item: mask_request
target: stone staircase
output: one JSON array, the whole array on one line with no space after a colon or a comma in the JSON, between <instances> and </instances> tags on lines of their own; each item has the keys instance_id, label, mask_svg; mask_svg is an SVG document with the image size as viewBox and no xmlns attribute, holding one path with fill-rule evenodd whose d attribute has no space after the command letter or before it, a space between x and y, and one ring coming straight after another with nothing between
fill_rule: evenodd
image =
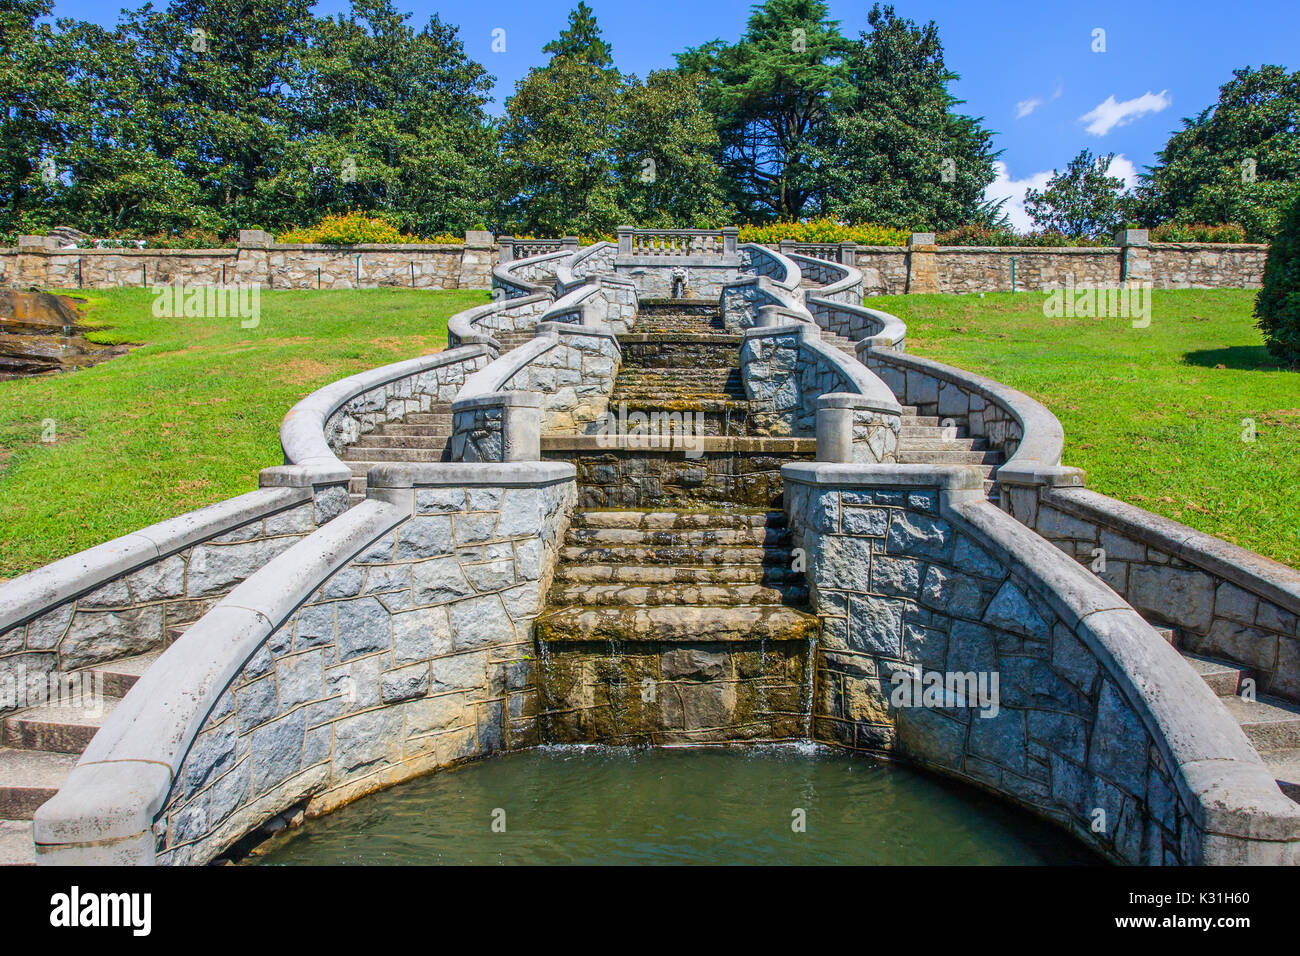
<instances>
[{"instance_id":1,"label":"stone staircase","mask_svg":"<svg viewBox=\"0 0 1300 956\"><path fill-rule=\"evenodd\" d=\"M578 467L579 505L567 532L544 612L535 623L535 636L543 656L543 696L550 710L549 738L573 742L589 739L591 726L602 726L600 739L675 742L794 735L804 662L821 623L805 609L809 592L802 571L795 571L791 537L781 505L780 464L810 456L812 440L756 438L748 433L750 417L739 368L740 336L725 334L717 303L660 300L643 302L633 333L619 336L624 358L611 395L611 410L702 413L707 449L694 460L678 450L609 451L585 447L580 438L546 457L573 461ZM647 717L646 706L616 689L647 678L682 702ZM601 721L614 721L609 734Z\"/></svg>"},{"instance_id":2,"label":"stone staircase","mask_svg":"<svg viewBox=\"0 0 1300 956\"><path fill-rule=\"evenodd\" d=\"M362 436L357 443L347 447L339 457L349 466L352 472L349 488L351 503L355 504L365 498L367 472L373 465L390 462L435 462L448 460L450 438L452 433L452 416L450 402L432 406L429 412L410 413L399 422L389 422Z\"/></svg>"},{"instance_id":3,"label":"stone staircase","mask_svg":"<svg viewBox=\"0 0 1300 956\"><path fill-rule=\"evenodd\" d=\"M99 728L134 683L163 652L159 650L72 672L68 676L81 675L83 692L79 700L69 700L20 709L0 717L0 865L30 865L34 863L31 823L35 811L55 794ZM168 629L169 641L178 638L187 625ZM101 687L102 697L91 691Z\"/></svg>"},{"instance_id":4,"label":"stone staircase","mask_svg":"<svg viewBox=\"0 0 1300 956\"><path fill-rule=\"evenodd\" d=\"M1241 727L1274 777L1280 789L1293 800L1300 803L1300 706L1284 701L1263 697L1248 699L1240 695L1243 678L1250 676L1244 669L1232 663L1194 654L1178 648L1174 629L1156 625L1156 630L1171 643L1221 700L1228 711Z\"/></svg>"},{"instance_id":5,"label":"stone staircase","mask_svg":"<svg viewBox=\"0 0 1300 956\"><path fill-rule=\"evenodd\" d=\"M961 464L978 466L984 477L984 490L989 499L996 502L999 496L994 474L1004 459L999 451L989 449L984 438L970 438L966 425L951 422L945 427L938 416L920 415L916 406L904 406L898 452L898 462L904 464Z\"/></svg>"}]
</instances>

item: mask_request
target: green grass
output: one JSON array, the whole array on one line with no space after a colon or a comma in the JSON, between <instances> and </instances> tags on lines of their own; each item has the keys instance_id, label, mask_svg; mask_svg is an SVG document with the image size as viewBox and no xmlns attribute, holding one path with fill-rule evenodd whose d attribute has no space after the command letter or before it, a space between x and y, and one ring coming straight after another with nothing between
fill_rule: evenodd
<instances>
[{"instance_id":1,"label":"green grass","mask_svg":"<svg viewBox=\"0 0 1300 956\"><path fill-rule=\"evenodd\" d=\"M1136 330L1128 319L1044 318L1042 294L922 295L873 298L870 304L896 314L908 324L908 351L993 377L1040 400L1060 418L1066 433L1064 463L1086 469L1091 488L1259 552L1297 568L1300 563L1300 372L1280 370L1268 355L1251 314L1255 293L1241 290L1155 292L1150 327ZM1243 442L1244 418L1255 421L1256 442Z\"/></svg>"},{"instance_id":2,"label":"green grass","mask_svg":"<svg viewBox=\"0 0 1300 956\"><path fill-rule=\"evenodd\" d=\"M239 319L154 318L148 289L69 292L88 301L83 314L93 341L139 343L129 354L75 373L0 383L0 577L13 576L136 529L255 488L259 469L283 462L277 433L282 417L295 402L313 390L345 375L445 348L448 317L458 311L490 300L486 292L437 292L398 290L262 293L260 323L256 329L241 329ZM55 443L41 441L46 420L53 420Z\"/></svg>"}]
</instances>

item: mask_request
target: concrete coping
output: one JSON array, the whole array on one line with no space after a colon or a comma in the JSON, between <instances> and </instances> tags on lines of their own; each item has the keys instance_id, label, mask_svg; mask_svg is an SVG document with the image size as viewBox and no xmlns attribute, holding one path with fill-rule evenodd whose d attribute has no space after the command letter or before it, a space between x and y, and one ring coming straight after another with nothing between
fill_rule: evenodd
<instances>
[{"instance_id":1,"label":"concrete coping","mask_svg":"<svg viewBox=\"0 0 1300 956\"><path fill-rule=\"evenodd\" d=\"M486 408L510 407L519 408L542 408L542 395L537 392L521 390L504 390L468 396L458 397L452 404L453 411L458 412Z\"/></svg>"},{"instance_id":2,"label":"concrete coping","mask_svg":"<svg viewBox=\"0 0 1300 956\"><path fill-rule=\"evenodd\" d=\"M781 471L784 481L819 487L872 488L937 488L941 490L959 492L967 491L983 493L983 474L974 466L882 463L878 464L850 463L796 462L782 465Z\"/></svg>"},{"instance_id":3,"label":"concrete coping","mask_svg":"<svg viewBox=\"0 0 1300 956\"><path fill-rule=\"evenodd\" d=\"M525 290L527 293L552 292L552 287L515 275L515 270L527 266L553 260L563 260L573 255L572 250L563 249L552 252L540 254L521 259L515 259L505 263L499 263L493 267L492 276L504 284Z\"/></svg>"},{"instance_id":4,"label":"concrete coping","mask_svg":"<svg viewBox=\"0 0 1300 956\"><path fill-rule=\"evenodd\" d=\"M32 825L39 855L42 846L76 847L132 838L149 831L204 720L255 651L327 578L408 517L410 513L384 502L369 500L358 504L280 554L231 591L160 656L108 716L58 793L37 811ZM152 858L151 836L147 855Z\"/></svg>"},{"instance_id":5,"label":"concrete coping","mask_svg":"<svg viewBox=\"0 0 1300 956\"><path fill-rule=\"evenodd\" d=\"M469 406L465 402L487 396L508 394L512 391L504 388L507 382L540 356L560 344L563 336L574 336L606 338L619 348L617 337L610 329L578 323L552 322L538 322L535 331L535 338L497 358L487 366L468 377L453 403L453 410ZM486 404L502 404L498 401Z\"/></svg>"},{"instance_id":6,"label":"concrete coping","mask_svg":"<svg viewBox=\"0 0 1300 956\"><path fill-rule=\"evenodd\" d=\"M1242 730L1205 682L1169 644L1119 596L1082 565L978 495L945 495L940 512L972 535L981 546L1008 561L1033 592L1044 599L1097 657L1143 722L1172 771L1175 784L1199 827L1207 832L1242 839L1300 841L1300 807L1283 794Z\"/></svg>"},{"instance_id":7,"label":"concrete coping","mask_svg":"<svg viewBox=\"0 0 1300 956\"><path fill-rule=\"evenodd\" d=\"M388 463L376 465L368 471L367 488L395 490L432 487L537 487L575 480L577 467L569 462L530 461L526 462L481 463Z\"/></svg>"},{"instance_id":8,"label":"concrete coping","mask_svg":"<svg viewBox=\"0 0 1300 956\"><path fill-rule=\"evenodd\" d=\"M598 295L605 285L617 285L626 287L631 290L635 290L635 282L627 277L609 274L584 278L579 285L570 289L542 314L541 322L558 321L554 317L566 314L583 314L587 302Z\"/></svg>"},{"instance_id":9,"label":"concrete coping","mask_svg":"<svg viewBox=\"0 0 1300 956\"><path fill-rule=\"evenodd\" d=\"M935 246L935 252L940 255L961 254L980 254L1001 253L1014 254L1018 256L1029 255L1079 255L1102 254L1113 256L1123 251L1117 246L1028 246L1024 247L1010 246L956 246Z\"/></svg>"},{"instance_id":10,"label":"concrete coping","mask_svg":"<svg viewBox=\"0 0 1300 956\"><path fill-rule=\"evenodd\" d=\"M1045 498L1047 504L1073 516L1097 523L1165 551L1195 567L1235 584L1295 614L1300 614L1300 571L1231 543L1129 504L1081 487L1052 488Z\"/></svg>"},{"instance_id":11,"label":"concrete coping","mask_svg":"<svg viewBox=\"0 0 1300 956\"><path fill-rule=\"evenodd\" d=\"M480 356L492 356L493 350L485 344L474 344L382 366L344 378L318 389L294 405L282 420L280 428L281 443L287 464L347 469L330 448L325 438L325 428L329 418L348 402L374 389L447 365L465 362Z\"/></svg>"},{"instance_id":12,"label":"concrete coping","mask_svg":"<svg viewBox=\"0 0 1300 956\"><path fill-rule=\"evenodd\" d=\"M855 347L860 359L864 359L864 352L870 351L872 357L896 368L914 370L952 384L969 393L976 394L1007 412L1021 427L1022 435L1015 453L996 471L999 482L1018 484L1055 482L1061 484L1083 484L1083 472L1077 469L1061 469L1060 464L1064 442L1064 431L1059 421L1045 406L1026 395L992 379L890 348L875 348L865 340Z\"/></svg>"},{"instance_id":13,"label":"concrete coping","mask_svg":"<svg viewBox=\"0 0 1300 956\"><path fill-rule=\"evenodd\" d=\"M763 276L780 287L792 293L799 289L802 283L802 271L794 260L777 250L771 249L757 243L743 243L737 248L751 251L751 259L755 254L775 260L784 269L784 274L779 278L768 276Z\"/></svg>"},{"instance_id":14,"label":"concrete coping","mask_svg":"<svg viewBox=\"0 0 1300 956\"><path fill-rule=\"evenodd\" d=\"M210 539L249 522L269 516L312 500L310 488L275 487L256 490L160 522L77 553L0 584L0 633L126 574L157 562L183 549Z\"/></svg>"},{"instance_id":15,"label":"concrete coping","mask_svg":"<svg viewBox=\"0 0 1300 956\"><path fill-rule=\"evenodd\" d=\"M495 301L458 312L448 320L449 340L457 345L485 344L491 346L495 352L500 352L500 343L491 333L498 330L476 328L476 324L489 316L503 313L520 306L553 300L553 295L547 291Z\"/></svg>"},{"instance_id":16,"label":"concrete coping","mask_svg":"<svg viewBox=\"0 0 1300 956\"><path fill-rule=\"evenodd\" d=\"M887 399L883 394L871 394L838 392L823 394L816 399L816 409L842 409L875 411L894 416L901 417L901 407L891 394Z\"/></svg>"},{"instance_id":17,"label":"concrete coping","mask_svg":"<svg viewBox=\"0 0 1300 956\"><path fill-rule=\"evenodd\" d=\"M565 261L561 263L557 269L557 284L562 292L586 281L591 276L577 276L576 271L584 261L601 251L607 249L617 251L617 244L609 241L600 241L589 246L583 247L571 253ZM614 273L605 273L611 275Z\"/></svg>"},{"instance_id":18,"label":"concrete coping","mask_svg":"<svg viewBox=\"0 0 1300 956\"><path fill-rule=\"evenodd\" d=\"M811 312L815 308L843 311L863 316L879 323L880 330L873 335L859 340L873 347L896 347L906 340L907 328L902 320L890 313L857 304L830 300L822 296L810 296L805 298L805 303Z\"/></svg>"},{"instance_id":19,"label":"concrete coping","mask_svg":"<svg viewBox=\"0 0 1300 956\"><path fill-rule=\"evenodd\" d=\"M863 273L854 267L837 262L792 252L784 254L797 264L806 263L811 266L816 265L838 271L841 277L833 282L816 288L816 292L822 297L838 294L856 289L861 290L863 282ZM811 288L805 292L812 292Z\"/></svg>"}]
</instances>

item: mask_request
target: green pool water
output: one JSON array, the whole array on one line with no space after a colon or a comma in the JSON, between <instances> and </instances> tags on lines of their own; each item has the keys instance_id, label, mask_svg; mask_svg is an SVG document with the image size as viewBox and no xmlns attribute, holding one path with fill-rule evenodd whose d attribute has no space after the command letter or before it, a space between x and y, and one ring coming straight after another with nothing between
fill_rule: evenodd
<instances>
[{"instance_id":1,"label":"green pool water","mask_svg":"<svg viewBox=\"0 0 1300 956\"><path fill-rule=\"evenodd\" d=\"M999 864L1090 864L1097 860L1064 833L974 791L907 768L812 745L796 744L733 749L677 748L639 750L599 747L551 747L479 761L374 794L276 839L247 862L288 865L505 864L873 864L936 865ZM802 833L792 826L801 817L807 823Z\"/></svg>"}]
</instances>

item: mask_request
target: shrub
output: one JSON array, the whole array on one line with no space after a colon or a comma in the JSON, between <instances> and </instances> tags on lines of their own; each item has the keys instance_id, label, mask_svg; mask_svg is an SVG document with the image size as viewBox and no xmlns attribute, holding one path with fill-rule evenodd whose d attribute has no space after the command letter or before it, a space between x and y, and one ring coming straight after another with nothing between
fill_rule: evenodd
<instances>
[{"instance_id":1,"label":"shrub","mask_svg":"<svg viewBox=\"0 0 1300 956\"><path fill-rule=\"evenodd\" d=\"M1150 241L1176 243L1243 243L1247 241L1245 228L1235 224L1194 224L1171 222L1154 227L1149 234Z\"/></svg>"},{"instance_id":2,"label":"shrub","mask_svg":"<svg viewBox=\"0 0 1300 956\"><path fill-rule=\"evenodd\" d=\"M1058 232L1049 231L1021 234L1008 230L975 225L966 225L937 234L936 243L942 246L997 246L1030 247L1097 246L1107 244L1107 240L1068 237Z\"/></svg>"},{"instance_id":3,"label":"shrub","mask_svg":"<svg viewBox=\"0 0 1300 956\"><path fill-rule=\"evenodd\" d=\"M278 235L277 242L339 245L362 244L461 243L464 237L444 234L426 238L404 234L392 223L382 217L373 217L357 211L329 215L311 227L293 228Z\"/></svg>"},{"instance_id":4,"label":"shrub","mask_svg":"<svg viewBox=\"0 0 1300 956\"><path fill-rule=\"evenodd\" d=\"M833 243L851 241L863 245L886 246L899 246L906 245L910 232L904 229L894 229L873 224L846 225L829 218L823 218L799 222L787 221L764 224L739 226L739 241L763 244L776 244L783 240L816 243Z\"/></svg>"},{"instance_id":5,"label":"shrub","mask_svg":"<svg viewBox=\"0 0 1300 956\"><path fill-rule=\"evenodd\" d=\"M1261 289L1257 296L1254 310L1258 325L1272 354L1284 364L1293 367L1300 367L1300 192L1297 192L1282 214L1278 230L1272 241L1266 262Z\"/></svg>"}]
</instances>

